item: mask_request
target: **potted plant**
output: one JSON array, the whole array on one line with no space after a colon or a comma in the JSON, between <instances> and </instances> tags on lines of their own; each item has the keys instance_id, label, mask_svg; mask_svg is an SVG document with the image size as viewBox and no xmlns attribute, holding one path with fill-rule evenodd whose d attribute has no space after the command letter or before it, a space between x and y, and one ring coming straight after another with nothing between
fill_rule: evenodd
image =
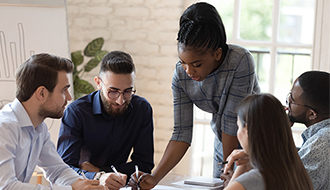
<instances>
[{"instance_id":1,"label":"potted plant","mask_svg":"<svg viewBox=\"0 0 330 190\"><path fill-rule=\"evenodd\" d=\"M71 53L71 57L72 61L74 64L73 79L74 93L74 99L77 99L84 95L88 94L94 91L96 91L95 90L94 86L87 81L81 78L85 72L89 72L93 69L98 66L102 59L102 58L109 52L105 50L101 50L102 47L104 43L104 39L101 37L93 40L86 46L83 52L83 55L81 50L77 51ZM84 57L86 57L90 58L88 62L83 65L82 65L84 61ZM80 69L78 71L78 65Z\"/></svg>"}]
</instances>

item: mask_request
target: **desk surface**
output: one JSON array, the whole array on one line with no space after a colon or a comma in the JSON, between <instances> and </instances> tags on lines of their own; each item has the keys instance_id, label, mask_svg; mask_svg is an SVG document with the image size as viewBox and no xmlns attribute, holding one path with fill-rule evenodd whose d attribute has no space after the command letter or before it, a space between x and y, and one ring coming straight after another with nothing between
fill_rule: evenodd
<instances>
[{"instance_id":1,"label":"desk surface","mask_svg":"<svg viewBox=\"0 0 330 190\"><path fill-rule=\"evenodd\" d=\"M179 189L196 190L211 190L209 189L216 190L221 190L224 188L222 187L209 187L203 186L189 185L183 184L183 181L187 179L192 178L192 176L183 175L173 174L169 173L171 174L166 175L159 183L158 185L161 186L166 186L170 187L168 189L172 188L171 187ZM157 185L155 189L163 189L161 188L157 188Z\"/></svg>"}]
</instances>

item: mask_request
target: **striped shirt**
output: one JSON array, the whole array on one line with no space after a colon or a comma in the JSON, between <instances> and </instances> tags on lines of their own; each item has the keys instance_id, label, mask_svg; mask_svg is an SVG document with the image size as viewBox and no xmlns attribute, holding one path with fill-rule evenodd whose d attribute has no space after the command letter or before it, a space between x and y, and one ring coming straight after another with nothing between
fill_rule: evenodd
<instances>
[{"instance_id":1,"label":"striped shirt","mask_svg":"<svg viewBox=\"0 0 330 190\"><path fill-rule=\"evenodd\" d=\"M255 66L253 58L249 51L242 47L237 45L233 45L229 44L227 54L221 66L202 81L195 81L190 78L182 67L179 62L176 64L176 68L172 80L172 86L174 109L174 129L171 140L180 141L190 144L192 140L193 120L193 103L202 110L207 112L212 113L211 127L217 137L221 140L221 135L222 131L229 135L236 136L237 129L236 121L237 119L236 108L242 99L251 94L260 92L260 90L255 71Z\"/></svg>"}]
</instances>

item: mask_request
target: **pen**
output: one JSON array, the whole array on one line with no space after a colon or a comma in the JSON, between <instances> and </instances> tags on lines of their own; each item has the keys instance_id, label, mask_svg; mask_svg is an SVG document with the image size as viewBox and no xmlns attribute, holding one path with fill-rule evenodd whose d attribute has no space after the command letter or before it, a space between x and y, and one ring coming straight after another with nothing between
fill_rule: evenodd
<instances>
[{"instance_id":1,"label":"pen","mask_svg":"<svg viewBox=\"0 0 330 190\"><path fill-rule=\"evenodd\" d=\"M135 164L136 176L138 180L138 174L139 170L138 172L138 166L136 165Z\"/></svg>"},{"instance_id":2,"label":"pen","mask_svg":"<svg viewBox=\"0 0 330 190\"><path fill-rule=\"evenodd\" d=\"M238 161L239 160L249 159L249 157L245 157L241 158L234 160L234 162ZM223 166L229 162L227 161L223 161L225 162L219 162L218 165L223 165Z\"/></svg>"},{"instance_id":3,"label":"pen","mask_svg":"<svg viewBox=\"0 0 330 190\"><path fill-rule=\"evenodd\" d=\"M224 165L228 163L228 161L223 161L225 162L219 162L218 165Z\"/></svg>"},{"instance_id":4,"label":"pen","mask_svg":"<svg viewBox=\"0 0 330 190\"><path fill-rule=\"evenodd\" d=\"M139 166L135 165L136 175L138 181L139 177L138 174L139 170L138 172L138 167ZM139 183L139 181L136 182L138 182L137 186L138 190L140 190Z\"/></svg>"},{"instance_id":5,"label":"pen","mask_svg":"<svg viewBox=\"0 0 330 190\"><path fill-rule=\"evenodd\" d=\"M112 164L111 167L113 171L114 171L117 176L121 177L114 166Z\"/></svg>"},{"instance_id":6,"label":"pen","mask_svg":"<svg viewBox=\"0 0 330 190\"><path fill-rule=\"evenodd\" d=\"M84 179L88 179L87 178L84 173L85 172L81 171L81 175L82 175Z\"/></svg>"},{"instance_id":7,"label":"pen","mask_svg":"<svg viewBox=\"0 0 330 190\"><path fill-rule=\"evenodd\" d=\"M121 177L114 166L112 164L111 166L112 170L114 171L117 176L121 178ZM128 185L124 186L127 187L127 186ZM119 183L117 180L116 181Z\"/></svg>"},{"instance_id":8,"label":"pen","mask_svg":"<svg viewBox=\"0 0 330 190\"><path fill-rule=\"evenodd\" d=\"M225 162L219 162L218 165L222 165L222 169L219 169L223 174L224 170L224 165L228 163L228 161L223 161ZM228 174L228 173L227 172L227 174Z\"/></svg>"}]
</instances>

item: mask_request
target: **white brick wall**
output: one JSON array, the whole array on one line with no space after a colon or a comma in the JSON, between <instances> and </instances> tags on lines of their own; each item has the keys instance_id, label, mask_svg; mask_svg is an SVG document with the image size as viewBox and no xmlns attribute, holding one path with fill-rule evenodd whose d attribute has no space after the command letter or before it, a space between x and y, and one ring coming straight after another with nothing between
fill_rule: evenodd
<instances>
[{"instance_id":1,"label":"white brick wall","mask_svg":"<svg viewBox=\"0 0 330 190\"><path fill-rule=\"evenodd\" d=\"M106 40L103 49L108 51L117 50L121 50L130 53L136 65L137 75L136 82L137 94L146 98L152 105L154 112L154 120L155 128L154 132L155 146L155 163L158 164L161 158L172 133L173 123L173 108L172 101L171 80L175 65L178 60L177 55L176 39L178 30L180 16L187 6L196 1L188 0L67 0L68 20L70 40L70 47L71 51L83 50L90 41L98 37L102 37ZM177 165L173 171L174 173L189 174L189 161L190 157L189 152L182 161ZM93 71L84 75L84 78L94 84L93 78L98 74L99 69L94 69Z\"/></svg>"}]
</instances>

